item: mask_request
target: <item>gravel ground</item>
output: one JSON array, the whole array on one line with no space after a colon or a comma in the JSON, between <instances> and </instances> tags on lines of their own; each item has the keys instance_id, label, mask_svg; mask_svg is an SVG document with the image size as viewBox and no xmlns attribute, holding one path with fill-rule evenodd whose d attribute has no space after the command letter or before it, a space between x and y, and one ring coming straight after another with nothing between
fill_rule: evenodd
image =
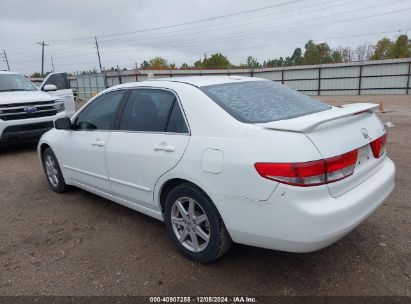
<instances>
[{"instance_id":1,"label":"gravel ground","mask_svg":"<svg viewBox=\"0 0 411 304\"><path fill-rule=\"evenodd\" d=\"M228 254L213 264L205 266L193 263L179 255L166 235L163 223L81 190L75 189L63 195L52 192L49 188L39 162L33 145L0 148L0 295L244 295L411 295L411 224L410 220L411 178L409 174L411 170L411 96L357 96L351 97L320 97L334 104L342 104L348 102L384 102L385 113L381 114L382 120L394 122L395 128L389 130L389 154L397 165L396 188L392 195L372 216L347 236L333 245L317 252L302 254L279 252L235 244Z\"/></svg>"}]
</instances>

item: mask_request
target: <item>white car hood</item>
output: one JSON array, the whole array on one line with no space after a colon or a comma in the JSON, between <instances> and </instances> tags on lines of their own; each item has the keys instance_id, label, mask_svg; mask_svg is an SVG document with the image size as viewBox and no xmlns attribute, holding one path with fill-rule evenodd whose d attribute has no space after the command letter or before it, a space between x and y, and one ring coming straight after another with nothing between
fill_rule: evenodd
<instances>
[{"instance_id":1,"label":"white car hood","mask_svg":"<svg viewBox=\"0 0 411 304\"><path fill-rule=\"evenodd\" d=\"M11 92L0 92L0 105L9 104L27 103L31 102L42 101L47 101L56 100L57 98L50 95L50 94L40 91L13 91Z\"/></svg>"}]
</instances>

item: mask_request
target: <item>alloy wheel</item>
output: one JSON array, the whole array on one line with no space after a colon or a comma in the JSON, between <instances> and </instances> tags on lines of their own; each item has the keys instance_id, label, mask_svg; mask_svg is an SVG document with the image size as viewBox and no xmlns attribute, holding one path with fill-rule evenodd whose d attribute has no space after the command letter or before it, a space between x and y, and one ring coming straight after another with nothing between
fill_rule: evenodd
<instances>
[{"instance_id":1,"label":"alloy wheel","mask_svg":"<svg viewBox=\"0 0 411 304\"><path fill-rule=\"evenodd\" d=\"M174 233L179 242L187 249L192 252L202 252L207 246L210 239L210 227L208 218L201 206L194 199L187 197L182 197L175 201L172 207L171 214L171 222Z\"/></svg>"},{"instance_id":2,"label":"alloy wheel","mask_svg":"<svg viewBox=\"0 0 411 304\"><path fill-rule=\"evenodd\" d=\"M59 183L58 171L57 168L55 160L53 159L51 155L46 155L45 159L45 163L46 173L48 178L50 182L53 187L57 187Z\"/></svg>"}]
</instances>

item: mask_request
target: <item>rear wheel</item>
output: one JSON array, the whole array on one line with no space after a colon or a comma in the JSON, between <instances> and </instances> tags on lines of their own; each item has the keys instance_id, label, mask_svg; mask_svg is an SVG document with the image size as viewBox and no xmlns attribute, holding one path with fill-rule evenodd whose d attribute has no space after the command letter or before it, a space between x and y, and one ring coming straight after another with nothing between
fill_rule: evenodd
<instances>
[{"instance_id":1,"label":"rear wheel","mask_svg":"<svg viewBox=\"0 0 411 304\"><path fill-rule=\"evenodd\" d=\"M196 262L203 263L209 263L215 260L227 252L231 245L232 241L220 216L211 201L201 190L190 184L184 184L178 186L171 191L167 197L165 204L165 220L168 232L176 246L183 255Z\"/></svg>"},{"instance_id":2,"label":"rear wheel","mask_svg":"<svg viewBox=\"0 0 411 304\"><path fill-rule=\"evenodd\" d=\"M58 162L56 157L54 153L51 148L46 148L42 156L43 167L47 177L48 182L53 191L60 193L64 192L68 190L68 186L65 182Z\"/></svg>"}]
</instances>

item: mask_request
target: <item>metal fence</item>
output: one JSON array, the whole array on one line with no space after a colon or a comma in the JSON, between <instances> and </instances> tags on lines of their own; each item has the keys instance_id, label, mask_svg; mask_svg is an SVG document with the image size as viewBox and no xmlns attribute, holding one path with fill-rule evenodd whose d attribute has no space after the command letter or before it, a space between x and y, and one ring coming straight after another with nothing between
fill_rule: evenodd
<instances>
[{"instance_id":1,"label":"metal fence","mask_svg":"<svg viewBox=\"0 0 411 304\"><path fill-rule=\"evenodd\" d=\"M87 99L97 94L103 90L107 88L105 80L105 73L95 73L97 74L78 75L74 78L70 77L70 84L76 93L77 97Z\"/></svg>"},{"instance_id":2,"label":"metal fence","mask_svg":"<svg viewBox=\"0 0 411 304\"><path fill-rule=\"evenodd\" d=\"M71 86L80 98L89 98L106 88L119 84L159 78L193 76L198 75L234 75L256 77L277 81L308 95L365 95L388 94L411 94L411 59L399 59L331 64L255 69L229 69L207 70L143 70L109 71L102 73L70 77Z\"/></svg>"}]
</instances>

